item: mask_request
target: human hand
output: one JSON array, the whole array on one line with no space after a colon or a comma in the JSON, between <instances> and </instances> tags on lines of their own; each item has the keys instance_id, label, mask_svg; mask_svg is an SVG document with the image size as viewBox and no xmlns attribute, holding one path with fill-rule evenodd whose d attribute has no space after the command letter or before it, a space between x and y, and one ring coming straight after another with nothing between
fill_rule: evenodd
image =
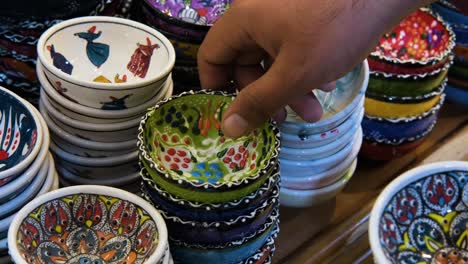
<instances>
[{"instance_id":1,"label":"human hand","mask_svg":"<svg viewBox=\"0 0 468 264\"><path fill-rule=\"evenodd\" d=\"M322 112L321 106L310 90L320 87L324 90L330 90L334 86L326 84L339 78L365 59L369 53L375 46L380 36L421 5L430 1L428 0L295 0L270 0L266 2L261 0L237 0L218 22L212 27L200 48L198 55L198 63L202 87L206 89L223 89L232 79L241 87L241 91L223 117L222 129L225 135L236 138L244 135L264 122L275 114L280 117L285 117L284 107L288 105L305 120L311 122L319 120ZM272 65L266 71L259 64L264 60L272 60Z\"/></svg>"}]
</instances>

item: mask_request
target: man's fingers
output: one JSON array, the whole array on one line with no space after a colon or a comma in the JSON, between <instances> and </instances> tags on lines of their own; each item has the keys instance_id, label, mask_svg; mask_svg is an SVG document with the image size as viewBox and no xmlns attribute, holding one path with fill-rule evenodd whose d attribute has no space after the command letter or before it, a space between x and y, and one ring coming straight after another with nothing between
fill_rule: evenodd
<instances>
[{"instance_id":1,"label":"man's fingers","mask_svg":"<svg viewBox=\"0 0 468 264\"><path fill-rule=\"evenodd\" d=\"M309 122L315 122L321 119L322 113L322 108L320 103L312 92L307 94L296 99L289 103L289 105L304 121Z\"/></svg>"},{"instance_id":2,"label":"man's fingers","mask_svg":"<svg viewBox=\"0 0 468 264\"><path fill-rule=\"evenodd\" d=\"M335 89L336 87L336 82L331 82L329 83L328 83L319 88L321 90L325 92L329 92Z\"/></svg>"},{"instance_id":3,"label":"man's fingers","mask_svg":"<svg viewBox=\"0 0 468 264\"><path fill-rule=\"evenodd\" d=\"M263 68L262 68L260 64L257 65L247 66L236 65L234 71L234 78L239 88L241 89L247 86L260 78L265 72Z\"/></svg>"}]
</instances>

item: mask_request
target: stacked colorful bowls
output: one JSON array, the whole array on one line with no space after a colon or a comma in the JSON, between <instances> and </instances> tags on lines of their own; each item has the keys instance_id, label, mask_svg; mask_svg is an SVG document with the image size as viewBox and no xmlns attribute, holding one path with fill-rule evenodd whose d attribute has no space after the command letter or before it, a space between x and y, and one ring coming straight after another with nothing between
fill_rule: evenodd
<instances>
[{"instance_id":1,"label":"stacked colorful bowls","mask_svg":"<svg viewBox=\"0 0 468 264\"><path fill-rule=\"evenodd\" d=\"M406 153L412 150L422 143L427 134L431 132L437 120L438 113L444 101L445 96L443 92L447 84L447 73L453 59L452 52L454 45L454 34L450 28L439 16L434 14L429 9L420 9L405 19L390 32L381 37L379 44L371 54L368 59L371 71L369 86L366 93L365 110L365 116L362 124L365 138L361 154L367 158L375 160L388 160Z\"/></svg>"},{"instance_id":2,"label":"stacked colorful bowls","mask_svg":"<svg viewBox=\"0 0 468 264\"><path fill-rule=\"evenodd\" d=\"M81 1L76 1L72 4L68 1L48 1L46 6L41 2L36 2L10 1L2 3L2 8L0 11L0 40L0 84L16 93L25 99L37 106L39 95L39 84L35 73L37 55L36 48L37 42L41 34L47 29L65 19L81 16L90 15L123 16L127 16L130 9L131 0L110 0L106 1L96 0L83 0Z\"/></svg>"},{"instance_id":3,"label":"stacked colorful bowls","mask_svg":"<svg viewBox=\"0 0 468 264\"><path fill-rule=\"evenodd\" d=\"M171 43L161 34L155 30L139 23L124 19L109 17L84 17L66 21L52 27L43 34L38 43L39 62L37 66L38 77L42 86L40 108L52 133L51 149L57 160L57 167L63 185L87 184L116 186L135 192L139 189L139 177L138 154L136 145L138 128L141 116L145 114L147 109L163 98L169 97L172 93L171 71L175 60L175 53Z\"/></svg>"},{"instance_id":4,"label":"stacked colorful bowls","mask_svg":"<svg viewBox=\"0 0 468 264\"><path fill-rule=\"evenodd\" d=\"M39 113L32 105L15 94L0 86L0 184L0 262L5 263L3 258L7 256L7 231L17 211L35 197L58 188L58 178L54 164L54 160L49 152L49 131L43 119Z\"/></svg>"},{"instance_id":5,"label":"stacked colorful bowls","mask_svg":"<svg viewBox=\"0 0 468 264\"><path fill-rule=\"evenodd\" d=\"M135 195L118 189L101 186L84 185L65 188L52 192L35 199L27 205L18 213L8 231L8 248L14 262L30 264L41 263L69 263L92 264L102 263L165 264L173 263L168 245L167 230L164 220L158 211L146 201Z\"/></svg>"},{"instance_id":6,"label":"stacked colorful bowls","mask_svg":"<svg viewBox=\"0 0 468 264\"><path fill-rule=\"evenodd\" d=\"M223 115L234 98L221 92L186 92L157 104L142 120L138 136L143 182L142 190L145 197L159 209L165 219L168 226L171 249L175 260L184 263L270 263L274 250L274 242L279 230L278 224L279 210L278 206L279 186L278 153L280 141L279 132L273 123L267 123L249 135L235 140L224 137L221 131L220 126Z\"/></svg>"},{"instance_id":7,"label":"stacked colorful bowls","mask_svg":"<svg viewBox=\"0 0 468 264\"><path fill-rule=\"evenodd\" d=\"M172 1L150 0L141 0L141 14L139 15L140 21L153 27L161 31L173 43L177 55L176 64L174 68L174 81L177 87L182 87L175 92L193 89L199 89L200 85L198 74L197 61L197 55L199 47L211 26L221 17L231 4L232 0L216 0L212 1L196 0L178 0Z\"/></svg>"},{"instance_id":8,"label":"stacked colorful bowls","mask_svg":"<svg viewBox=\"0 0 468 264\"><path fill-rule=\"evenodd\" d=\"M364 114L363 104L365 91L369 80L369 70L368 65L365 61L336 82L336 89L328 93L316 90L313 91L321 104L324 112L321 120L315 123L306 123L289 108L286 121L280 127L282 138L282 147L280 152L282 188L280 194L281 205L292 207L308 207L334 198L350 179L356 169L357 157L362 141L361 121Z\"/></svg>"},{"instance_id":9,"label":"stacked colorful bowls","mask_svg":"<svg viewBox=\"0 0 468 264\"><path fill-rule=\"evenodd\" d=\"M453 102L464 105L468 105L468 16L462 14L453 6L446 2L442 3L435 3L431 6L434 11L443 17L446 22L450 24L456 36L456 45L454 50L455 56L454 64L450 69L448 83L446 90L447 98Z\"/></svg>"}]
</instances>

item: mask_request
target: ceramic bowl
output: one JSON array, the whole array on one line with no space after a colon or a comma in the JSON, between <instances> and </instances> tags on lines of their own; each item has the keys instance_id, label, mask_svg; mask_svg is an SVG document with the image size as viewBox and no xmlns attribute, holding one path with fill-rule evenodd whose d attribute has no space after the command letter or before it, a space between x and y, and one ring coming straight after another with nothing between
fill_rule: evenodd
<instances>
[{"instance_id":1,"label":"ceramic bowl","mask_svg":"<svg viewBox=\"0 0 468 264\"><path fill-rule=\"evenodd\" d=\"M394 68L391 68L391 72L380 71L371 69L371 77L377 77L392 78L395 80L407 80L412 82L408 82L409 85L413 85L415 81L419 81L436 76L447 71L453 63L454 57L451 53L445 60L435 64L436 65L431 65L427 67L416 68L421 73L393 73L392 70L397 71L399 65L394 65ZM432 71L423 72L430 69ZM408 69L402 68L406 71Z\"/></svg>"},{"instance_id":2,"label":"ceramic bowl","mask_svg":"<svg viewBox=\"0 0 468 264\"><path fill-rule=\"evenodd\" d=\"M331 156L335 154L345 147L348 143L352 141L359 128L361 127L360 123L356 123L348 132L334 141L326 145L314 148L306 149L299 149L284 147L281 148L280 155L280 159L297 160L314 160L324 158Z\"/></svg>"},{"instance_id":3,"label":"ceramic bowl","mask_svg":"<svg viewBox=\"0 0 468 264\"><path fill-rule=\"evenodd\" d=\"M353 155L359 151L362 141L362 131L360 128L354 136L353 140L350 142L342 149L334 155L328 157L315 160L301 161L282 159L280 161L281 165L280 167L281 175L297 175L310 176L327 171L338 165L346 159L349 155ZM298 177L296 176L289 176L292 177Z\"/></svg>"},{"instance_id":4,"label":"ceramic bowl","mask_svg":"<svg viewBox=\"0 0 468 264\"><path fill-rule=\"evenodd\" d=\"M468 253L464 243L468 232L466 227L467 219L466 209L468 205L466 200L468 188L466 177L468 173L468 162L450 161L424 165L406 172L391 182L378 197L371 212L369 227L369 235L371 248L376 263L401 263L405 262L418 263L462 263L468 257Z\"/></svg>"},{"instance_id":5,"label":"ceramic bowl","mask_svg":"<svg viewBox=\"0 0 468 264\"><path fill-rule=\"evenodd\" d=\"M40 123L39 117L31 105L12 92L8 91L6 88L0 87L1 106L0 113L0 180L7 182L21 173L32 163L37 156L43 143L44 131Z\"/></svg>"},{"instance_id":6,"label":"ceramic bowl","mask_svg":"<svg viewBox=\"0 0 468 264\"><path fill-rule=\"evenodd\" d=\"M384 161L390 160L395 158L400 157L412 151L421 145L427 137L423 137L413 141L405 142L398 145L380 143L368 140L364 140L359 155L371 160Z\"/></svg>"},{"instance_id":7,"label":"ceramic bowl","mask_svg":"<svg viewBox=\"0 0 468 264\"><path fill-rule=\"evenodd\" d=\"M462 88L456 86L450 85L448 85L446 89L446 95L448 100L452 102L463 105L468 105L468 89Z\"/></svg>"},{"instance_id":8,"label":"ceramic bowl","mask_svg":"<svg viewBox=\"0 0 468 264\"><path fill-rule=\"evenodd\" d=\"M78 104L98 109L109 110L120 110L138 106L152 98L163 86L170 73L175 62L175 51L169 40L160 33L152 28L137 22L120 18L91 16L72 19L60 23L50 28L44 32L38 42L38 59L44 67L44 72L54 88L61 91L65 98Z\"/></svg>"},{"instance_id":9,"label":"ceramic bowl","mask_svg":"<svg viewBox=\"0 0 468 264\"><path fill-rule=\"evenodd\" d=\"M437 72L443 69L448 65L450 65L451 61L450 56L439 62L432 65L423 65L425 66L417 65L397 64L371 57L367 58L371 72L378 72L387 74L391 76L397 75L412 76L424 77L432 73Z\"/></svg>"},{"instance_id":10,"label":"ceramic bowl","mask_svg":"<svg viewBox=\"0 0 468 264\"><path fill-rule=\"evenodd\" d=\"M163 32L163 33L169 40L172 44L174 48L176 54L177 62L181 61L185 61L196 62L197 60L197 56L199 48L200 48L201 42L195 42L179 37L176 35L165 32Z\"/></svg>"},{"instance_id":11,"label":"ceramic bowl","mask_svg":"<svg viewBox=\"0 0 468 264\"><path fill-rule=\"evenodd\" d=\"M462 27L462 25L468 25L468 17L463 14L450 9L438 3L435 3L431 5L432 10L441 16L449 23L455 27Z\"/></svg>"},{"instance_id":12,"label":"ceramic bowl","mask_svg":"<svg viewBox=\"0 0 468 264\"><path fill-rule=\"evenodd\" d=\"M140 121L140 118L136 118L125 122L106 124L95 124L74 120L62 114L51 106L46 97L42 97L39 104L41 108L49 114L49 116L54 123L65 131L71 134L87 140L103 142L119 142L131 140L136 138L138 129L138 125Z\"/></svg>"},{"instance_id":13,"label":"ceramic bowl","mask_svg":"<svg viewBox=\"0 0 468 264\"><path fill-rule=\"evenodd\" d=\"M454 41L455 37L450 27L445 23L441 17L426 8L421 8L406 18L390 31L381 37L378 45L370 55L371 57L394 64L408 64L422 66L435 64L446 59L455 45ZM412 43L421 43L416 48Z\"/></svg>"},{"instance_id":14,"label":"ceramic bowl","mask_svg":"<svg viewBox=\"0 0 468 264\"><path fill-rule=\"evenodd\" d=\"M57 166L57 170L61 177L68 182L75 185L101 185L115 187L120 187L128 185L137 182L139 178L139 172L132 174L123 177L115 178L116 177L111 178L105 175L103 177L93 178L86 177L86 175L82 176L80 175L76 175L71 172L65 167Z\"/></svg>"},{"instance_id":15,"label":"ceramic bowl","mask_svg":"<svg viewBox=\"0 0 468 264\"><path fill-rule=\"evenodd\" d=\"M235 140L224 137L221 131L221 122L223 114L230 104L234 97L218 92L198 91L200 92L189 92L164 100L149 111L142 120L139 130L138 141L141 156L150 174L154 179L156 173L162 174L166 178L197 188L204 188L214 190L224 187L241 186L251 183L258 179L262 178L276 166L280 141L278 130L273 122L267 122L262 126L249 135Z\"/></svg>"},{"instance_id":16,"label":"ceramic bowl","mask_svg":"<svg viewBox=\"0 0 468 264\"><path fill-rule=\"evenodd\" d=\"M381 101L370 97L366 97L365 102L365 109L366 115L377 117L394 119L419 116L422 115L438 105L441 100L443 100L441 95L438 95L431 98L424 100L418 100L415 102L391 102Z\"/></svg>"},{"instance_id":17,"label":"ceramic bowl","mask_svg":"<svg viewBox=\"0 0 468 264\"><path fill-rule=\"evenodd\" d=\"M364 115L364 110L362 107L356 111L347 119L342 123L336 127L322 133L309 135L305 134L296 135L283 132L281 134L281 140L282 150L284 147L291 148L300 149L304 149L317 148L331 143L345 135L351 131L356 124L360 124Z\"/></svg>"},{"instance_id":18,"label":"ceramic bowl","mask_svg":"<svg viewBox=\"0 0 468 264\"><path fill-rule=\"evenodd\" d=\"M80 147L69 142L53 134L51 137L51 141L55 143L55 145L60 146L61 149L68 153L78 156L92 158L103 158L117 156L126 154L138 150L136 145L127 149L117 150L98 150Z\"/></svg>"},{"instance_id":19,"label":"ceramic bowl","mask_svg":"<svg viewBox=\"0 0 468 264\"><path fill-rule=\"evenodd\" d=\"M16 216L9 229L8 238L9 252L14 262L23 263L36 263L40 261L47 263L57 260L67 262L90 262L131 261L135 263L158 263L163 257L167 244L167 230L163 218L151 205L137 196L119 189L102 186L85 185L60 189L41 196L26 205ZM59 214L60 218L54 217ZM53 237L62 238L57 240Z\"/></svg>"},{"instance_id":20,"label":"ceramic bowl","mask_svg":"<svg viewBox=\"0 0 468 264\"><path fill-rule=\"evenodd\" d=\"M317 90L313 90L321 103L324 113L320 121L313 123L306 123L299 118L291 109L289 109L287 119L280 127L281 132L298 135L304 134L308 135L313 134L319 134L323 132L331 130L346 120L355 111L357 111L358 107L363 99L369 79L369 68L366 60L352 71L337 81L337 86L335 90L329 93L327 93Z\"/></svg>"},{"instance_id":21,"label":"ceramic bowl","mask_svg":"<svg viewBox=\"0 0 468 264\"><path fill-rule=\"evenodd\" d=\"M334 183L325 187L313 190L298 190L290 189L283 187L280 191L280 205L288 207L295 207L299 208L308 207L319 204L334 198L345 186L349 181L355 172L356 166L355 166L350 168L350 169L345 176Z\"/></svg>"},{"instance_id":22,"label":"ceramic bowl","mask_svg":"<svg viewBox=\"0 0 468 264\"><path fill-rule=\"evenodd\" d=\"M113 110L113 111L90 108L73 102L66 99L49 83L45 75L41 64L37 63L37 74L44 92L48 95L51 103L54 107L67 116L77 120L93 123L110 123L127 121L134 118L142 113L146 111L146 109L152 106L164 96L172 94L172 86L173 84L171 78L166 82L165 87L166 90L161 90L161 94L159 94L149 101L138 106L122 110Z\"/></svg>"}]
</instances>

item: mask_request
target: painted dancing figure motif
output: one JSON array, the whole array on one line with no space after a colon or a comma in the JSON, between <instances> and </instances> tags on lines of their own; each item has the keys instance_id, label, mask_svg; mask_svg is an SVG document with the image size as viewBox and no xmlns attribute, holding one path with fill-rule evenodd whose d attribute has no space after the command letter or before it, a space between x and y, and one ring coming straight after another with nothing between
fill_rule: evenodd
<instances>
[{"instance_id":1,"label":"painted dancing figure motif","mask_svg":"<svg viewBox=\"0 0 468 264\"><path fill-rule=\"evenodd\" d=\"M59 69L63 72L68 74L71 75L73 70L73 66L65 57L65 56L60 53L56 52L54 45L50 45L46 47L50 52L53 63L54 66Z\"/></svg>"},{"instance_id":2,"label":"painted dancing figure motif","mask_svg":"<svg viewBox=\"0 0 468 264\"><path fill-rule=\"evenodd\" d=\"M149 68L154 49L160 48L158 44L152 44L150 39L146 37L147 45L143 45L137 42L137 48L131 57L130 61L127 66L127 69L135 75L141 78L145 78L146 75Z\"/></svg>"},{"instance_id":3,"label":"painted dancing figure motif","mask_svg":"<svg viewBox=\"0 0 468 264\"><path fill-rule=\"evenodd\" d=\"M101 43L93 42L102 35L102 31L96 32L96 26L92 26L87 32L75 33L75 35L87 41L86 50L88 58L92 64L99 68L102 65L106 62L109 56L110 49L109 45Z\"/></svg>"}]
</instances>

